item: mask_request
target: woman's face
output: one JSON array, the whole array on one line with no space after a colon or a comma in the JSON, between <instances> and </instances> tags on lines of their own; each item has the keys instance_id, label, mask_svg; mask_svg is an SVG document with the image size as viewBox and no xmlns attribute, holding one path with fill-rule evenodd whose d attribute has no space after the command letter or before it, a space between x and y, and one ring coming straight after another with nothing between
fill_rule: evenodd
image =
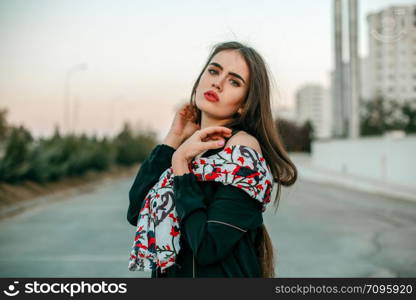
<instances>
[{"instance_id":1,"label":"woman's face","mask_svg":"<svg viewBox=\"0 0 416 300\"><path fill-rule=\"evenodd\" d=\"M213 119L222 120L231 119L236 112L242 112L240 107L248 92L250 76L249 68L244 59L236 50L225 50L218 53L213 57L202 75L198 86L196 90L196 96L195 101L197 106L203 114ZM207 100L204 94L208 91L212 91L216 93L219 101L215 102Z\"/></svg>"}]
</instances>

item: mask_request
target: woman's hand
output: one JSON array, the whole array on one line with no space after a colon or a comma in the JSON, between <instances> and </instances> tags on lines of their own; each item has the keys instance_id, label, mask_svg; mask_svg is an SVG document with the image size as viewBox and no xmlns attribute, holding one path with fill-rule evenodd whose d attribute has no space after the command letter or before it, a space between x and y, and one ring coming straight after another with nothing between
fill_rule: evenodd
<instances>
[{"instance_id":1,"label":"woman's hand","mask_svg":"<svg viewBox=\"0 0 416 300\"><path fill-rule=\"evenodd\" d=\"M195 131L192 136L191 136L184 142L180 146L175 152L172 157L172 167L175 175L182 175L185 173L189 173L188 165L191 160L196 156L205 151L211 149L215 149L223 147L225 142L224 136L228 137L232 135L232 130L226 127L222 126L212 126L203 129Z\"/></svg>"},{"instance_id":2,"label":"woman's hand","mask_svg":"<svg viewBox=\"0 0 416 300\"><path fill-rule=\"evenodd\" d=\"M191 104L185 103L180 108L176 113L170 129L164 141L164 144L167 144L175 148L175 149L179 147L179 145L201 127L196 123L197 113L195 109L193 108Z\"/></svg>"}]
</instances>

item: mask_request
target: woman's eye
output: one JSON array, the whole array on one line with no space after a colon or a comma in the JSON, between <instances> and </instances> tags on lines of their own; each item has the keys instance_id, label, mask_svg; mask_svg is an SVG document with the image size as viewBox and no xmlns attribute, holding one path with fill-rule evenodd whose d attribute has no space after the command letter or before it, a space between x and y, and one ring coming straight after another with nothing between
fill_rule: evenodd
<instances>
[{"instance_id":1,"label":"woman's eye","mask_svg":"<svg viewBox=\"0 0 416 300\"><path fill-rule=\"evenodd\" d=\"M233 86L238 87L240 86L240 83L238 81L231 79L230 81ZM213 69L208 69L208 71L211 75L215 75L219 73L217 70Z\"/></svg>"},{"instance_id":2,"label":"woman's eye","mask_svg":"<svg viewBox=\"0 0 416 300\"><path fill-rule=\"evenodd\" d=\"M241 86L240 85L238 81L232 80L231 79L232 85L233 85L237 87Z\"/></svg>"}]
</instances>

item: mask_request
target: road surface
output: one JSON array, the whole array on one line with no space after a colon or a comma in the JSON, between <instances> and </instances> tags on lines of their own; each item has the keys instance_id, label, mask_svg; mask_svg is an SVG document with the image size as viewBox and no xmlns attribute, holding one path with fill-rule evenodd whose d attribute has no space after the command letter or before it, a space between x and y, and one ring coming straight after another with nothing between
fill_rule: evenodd
<instances>
[{"instance_id":1,"label":"road surface","mask_svg":"<svg viewBox=\"0 0 416 300\"><path fill-rule=\"evenodd\" d=\"M382 197L332 186L313 183L299 180L293 187L283 190L277 214L273 214L271 205L265 213L265 222L277 251L277 277L416 277L416 203ZM149 273L128 271L127 266L135 228L126 222L126 213L128 202L128 192L134 178L129 178L116 181L103 182L91 191L71 197L65 200L42 205L36 208L0 222L0 277L150 277Z\"/></svg>"}]
</instances>

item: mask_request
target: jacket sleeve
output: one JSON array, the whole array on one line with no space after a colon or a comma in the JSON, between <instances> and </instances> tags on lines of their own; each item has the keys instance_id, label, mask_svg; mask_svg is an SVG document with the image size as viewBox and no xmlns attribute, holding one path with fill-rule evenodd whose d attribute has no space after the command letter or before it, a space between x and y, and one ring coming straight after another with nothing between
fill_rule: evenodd
<instances>
[{"instance_id":1,"label":"jacket sleeve","mask_svg":"<svg viewBox=\"0 0 416 300\"><path fill-rule=\"evenodd\" d=\"M137 227L138 216L144 199L150 189L158 180L160 176L165 170L171 166L171 162L172 156L176 149L165 144L158 144L143 162L140 167L132 186L131 187L129 193L129 205L127 213L127 219L130 224Z\"/></svg>"},{"instance_id":2,"label":"jacket sleeve","mask_svg":"<svg viewBox=\"0 0 416 300\"><path fill-rule=\"evenodd\" d=\"M180 221L180 230L189 244L194 254L196 261L201 265L206 265L218 262L225 258L232 250L232 249L248 230L260 226L263 222L261 204L258 200L252 198L245 192L234 186L220 184L214 195L214 198L208 208L203 202L204 194L200 187L195 175L191 172L186 174L174 177L174 195L176 208Z\"/></svg>"}]
</instances>

